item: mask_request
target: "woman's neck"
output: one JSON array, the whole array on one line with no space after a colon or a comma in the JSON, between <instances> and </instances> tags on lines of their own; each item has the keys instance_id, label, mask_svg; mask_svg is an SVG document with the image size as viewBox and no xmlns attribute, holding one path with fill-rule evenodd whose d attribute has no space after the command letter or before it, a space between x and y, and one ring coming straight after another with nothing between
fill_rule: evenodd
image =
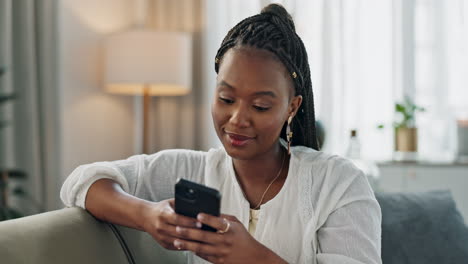
<instances>
[{"instance_id":1,"label":"woman's neck","mask_svg":"<svg viewBox=\"0 0 468 264\"><path fill-rule=\"evenodd\" d=\"M236 175L238 179L243 186L252 184L262 186L269 183L277 176L279 171L281 170L281 166L283 166L283 173L285 169L284 167L289 164L287 154L285 149L278 143L272 150L257 158L256 159L246 160L233 159L233 164Z\"/></svg>"}]
</instances>

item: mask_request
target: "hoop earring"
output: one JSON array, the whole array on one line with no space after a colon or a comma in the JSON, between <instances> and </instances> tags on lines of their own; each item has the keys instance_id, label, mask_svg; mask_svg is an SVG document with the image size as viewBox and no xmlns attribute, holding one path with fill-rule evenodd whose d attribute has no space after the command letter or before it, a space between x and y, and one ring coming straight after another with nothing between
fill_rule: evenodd
<instances>
[{"instance_id":1,"label":"hoop earring","mask_svg":"<svg viewBox=\"0 0 468 264\"><path fill-rule=\"evenodd\" d=\"M292 154L291 153L290 149L291 147L291 138L292 140L293 133L290 126L293 118L293 116L289 116L287 123L286 134L287 141L288 145L288 155Z\"/></svg>"}]
</instances>

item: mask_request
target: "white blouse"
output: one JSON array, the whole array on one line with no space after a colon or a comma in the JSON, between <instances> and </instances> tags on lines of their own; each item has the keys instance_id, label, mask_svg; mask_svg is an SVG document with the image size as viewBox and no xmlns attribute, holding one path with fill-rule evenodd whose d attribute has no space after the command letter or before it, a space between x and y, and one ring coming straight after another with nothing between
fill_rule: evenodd
<instances>
[{"instance_id":1,"label":"white blouse","mask_svg":"<svg viewBox=\"0 0 468 264\"><path fill-rule=\"evenodd\" d=\"M344 263L381 263L381 213L379 205L364 174L349 161L340 157L326 154L306 147L297 146L292 148L288 175L280 192L272 199L262 205L258 213L258 222L253 236L261 243L269 248L289 263L315 263L319 264ZM234 172L232 160L222 147L205 152L186 150L166 150L150 155L137 155L124 160L109 162L100 162L80 166L74 170L65 182L61 190L61 198L66 206L77 206L85 208L85 198L90 185L98 179L109 178L118 182L126 192L143 199L157 201L174 197L174 185L179 177L198 182L219 190L222 195L221 213L235 215L249 231L250 206L243 194ZM191 253L187 255L189 263L207 263Z\"/></svg>"}]
</instances>

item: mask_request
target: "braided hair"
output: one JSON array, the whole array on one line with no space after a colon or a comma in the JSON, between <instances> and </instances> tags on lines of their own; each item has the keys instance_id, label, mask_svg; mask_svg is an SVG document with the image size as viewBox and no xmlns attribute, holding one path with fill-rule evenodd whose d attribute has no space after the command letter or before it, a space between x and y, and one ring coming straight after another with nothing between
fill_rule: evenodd
<instances>
[{"instance_id":1,"label":"braided hair","mask_svg":"<svg viewBox=\"0 0 468 264\"><path fill-rule=\"evenodd\" d=\"M261 13L244 19L231 29L223 40L215 58L215 70L218 74L219 67L224 54L231 48L246 46L252 47L269 51L282 62L290 74L294 84L295 94L303 96L303 101L291 125L291 129L293 133L291 145L300 145L310 147L317 150L319 149L316 132L315 123L315 116L312 86L307 54L303 42L296 33L294 23L291 16L281 5L275 4L271 4L262 9ZM283 127L280 137L286 140L286 123Z\"/></svg>"}]
</instances>

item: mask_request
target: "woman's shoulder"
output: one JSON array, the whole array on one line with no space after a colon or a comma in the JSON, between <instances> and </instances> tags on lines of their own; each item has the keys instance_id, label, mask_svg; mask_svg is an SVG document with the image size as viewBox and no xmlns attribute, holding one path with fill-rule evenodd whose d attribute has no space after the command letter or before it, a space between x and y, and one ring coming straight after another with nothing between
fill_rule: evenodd
<instances>
[{"instance_id":1,"label":"woman's shoulder","mask_svg":"<svg viewBox=\"0 0 468 264\"><path fill-rule=\"evenodd\" d=\"M160 157L182 157L201 156L206 155L207 152L198 150L184 149L166 149L154 153L150 155L147 156L150 157L155 157L153 158Z\"/></svg>"},{"instance_id":2,"label":"woman's shoulder","mask_svg":"<svg viewBox=\"0 0 468 264\"><path fill-rule=\"evenodd\" d=\"M304 147L300 147L294 152L298 166L298 179L300 183L301 197L302 204L309 210L305 214L306 219L311 219L314 214L313 219L318 221L319 217L323 221L332 212L346 203L358 199L375 199L371 188L364 173L354 165L353 161L343 157L319 151Z\"/></svg>"},{"instance_id":3,"label":"woman's shoulder","mask_svg":"<svg viewBox=\"0 0 468 264\"><path fill-rule=\"evenodd\" d=\"M326 180L328 186L335 184L344 184L355 179L357 177L364 177L364 175L360 169L356 167L354 163L350 160L341 156L311 149L311 148L299 146L300 147L294 147L294 153L300 172L303 176L313 178L313 183L316 184Z\"/></svg>"},{"instance_id":4,"label":"woman's shoulder","mask_svg":"<svg viewBox=\"0 0 468 264\"><path fill-rule=\"evenodd\" d=\"M187 149L166 149L154 153L149 155L138 155L131 158L137 158L142 157L149 161L160 160L174 160L189 159L187 160L194 159L200 159L200 158L204 159L212 150L207 151Z\"/></svg>"},{"instance_id":5,"label":"woman's shoulder","mask_svg":"<svg viewBox=\"0 0 468 264\"><path fill-rule=\"evenodd\" d=\"M301 146L293 147L293 151L294 155L298 162L302 165L312 165L316 167L341 167L349 169L358 169L354 165L352 161L348 159L338 155L316 150L308 147Z\"/></svg>"}]
</instances>

